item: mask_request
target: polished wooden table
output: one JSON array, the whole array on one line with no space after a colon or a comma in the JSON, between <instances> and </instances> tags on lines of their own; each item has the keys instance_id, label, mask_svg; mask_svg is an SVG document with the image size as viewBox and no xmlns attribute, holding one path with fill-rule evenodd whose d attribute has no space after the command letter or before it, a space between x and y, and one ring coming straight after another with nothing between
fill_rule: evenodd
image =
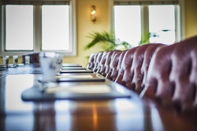
<instances>
[{"instance_id":1,"label":"polished wooden table","mask_svg":"<svg viewBox=\"0 0 197 131\"><path fill-rule=\"evenodd\" d=\"M162 109L157 106L138 97L135 93L131 92L131 98L119 98L115 99L95 100L61 100L41 102L26 102L21 99L21 93L28 88L32 86L37 82L37 77L41 74L18 73L14 73L16 74L1 75L0 80L0 131L187 131L192 131L197 130L197 124L190 121L172 113Z\"/></svg>"}]
</instances>

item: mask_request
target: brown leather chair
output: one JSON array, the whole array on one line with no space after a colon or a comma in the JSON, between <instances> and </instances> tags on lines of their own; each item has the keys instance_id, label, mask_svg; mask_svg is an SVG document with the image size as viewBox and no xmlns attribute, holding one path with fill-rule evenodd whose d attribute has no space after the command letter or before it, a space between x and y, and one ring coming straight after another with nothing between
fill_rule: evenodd
<instances>
[{"instance_id":1,"label":"brown leather chair","mask_svg":"<svg viewBox=\"0 0 197 131\"><path fill-rule=\"evenodd\" d=\"M197 113L197 86L197 36L190 38L175 44L169 46L163 47L156 51L151 61L147 76L147 80L145 86L145 88L140 95L140 96L145 98L149 98L169 109L171 107L177 111L182 112L187 112Z\"/></svg>"},{"instance_id":2,"label":"brown leather chair","mask_svg":"<svg viewBox=\"0 0 197 131\"><path fill-rule=\"evenodd\" d=\"M158 43L156 44L150 44L148 48L146 50L144 56L144 58L141 69L142 76L143 74L143 79L141 83L141 88L143 88L139 90L143 90L144 89L147 77L147 73L149 68L150 62L152 58L152 57L156 51L157 50L161 48L161 47L168 46L164 44L160 44Z\"/></svg>"},{"instance_id":3,"label":"brown leather chair","mask_svg":"<svg viewBox=\"0 0 197 131\"><path fill-rule=\"evenodd\" d=\"M93 70L94 66L94 61L96 54L97 53L92 53L94 54L91 54L88 60L88 64L87 67L89 70Z\"/></svg>"},{"instance_id":4,"label":"brown leather chair","mask_svg":"<svg viewBox=\"0 0 197 131\"><path fill-rule=\"evenodd\" d=\"M92 69L91 69L93 72L94 68L96 68L97 64L96 66L97 61L97 57L99 54L99 52L95 53L94 52L93 58L94 56L93 60Z\"/></svg>"},{"instance_id":5,"label":"brown leather chair","mask_svg":"<svg viewBox=\"0 0 197 131\"><path fill-rule=\"evenodd\" d=\"M125 56L124 59L124 64L128 64L128 62L126 62L129 56L132 64L130 65L132 66L126 66L128 67L126 68L130 68L130 72L129 69L127 69L128 73L127 71L122 77L122 80L126 87L132 90L137 92L138 87L141 83L143 76L141 73L141 69L142 63L144 59L144 54L146 50L150 44L145 44L147 45L144 45L137 47L133 49L131 49L130 53ZM120 74L117 79L120 79L121 76L121 72ZM121 83L120 80L117 80L115 80L120 82L118 83ZM122 72L121 69L120 71ZM122 67L124 67L123 65ZM123 68L122 70L124 70Z\"/></svg>"},{"instance_id":6,"label":"brown leather chair","mask_svg":"<svg viewBox=\"0 0 197 131\"><path fill-rule=\"evenodd\" d=\"M110 64L110 70L107 76L107 78L108 78L113 81L115 81L117 77L119 70L120 69L123 58L127 50L119 52L117 52L114 54L114 58L113 56Z\"/></svg>"},{"instance_id":7,"label":"brown leather chair","mask_svg":"<svg viewBox=\"0 0 197 131\"><path fill-rule=\"evenodd\" d=\"M111 79L109 80L114 80L114 79L113 75L114 77L116 72L117 74L117 67L119 60L120 54L121 56L122 51L118 52L120 51L116 52L114 52L114 54L111 58L111 62L110 63L108 72L106 74L106 78Z\"/></svg>"},{"instance_id":8,"label":"brown leather chair","mask_svg":"<svg viewBox=\"0 0 197 131\"><path fill-rule=\"evenodd\" d=\"M124 56L122 62L122 64L119 70L117 77L115 81L120 84L128 88L131 87L131 81L133 77L133 72L131 70L131 66L133 62L133 60L134 54L136 50L139 47L136 47L128 50L127 51Z\"/></svg>"},{"instance_id":9,"label":"brown leather chair","mask_svg":"<svg viewBox=\"0 0 197 131\"><path fill-rule=\"evenodd\" d=\"M106 52L103 52L99 63L98 62L97 73L102 74L102 71L104 67L106 60L106 58L108 51L104 51Z\"/></svg>"},{"instance_id":10,"label":"brown leather chair","mask_svg":"<svg viewBox=\"0 0 197 131\"><path fill-rule=\"evenodd\" d=\"M95 64L93 70L93 72L97 72L98 68L99 68L99 64L101 60L103 53L104 52L98 52L96 56L95 63L94 61Z\"/></svg>"},{"instance_id":11,"label":"brown leather chair","mask_svg":"<svg viewBox=\"0 0 197 131\"><path fill-rule=\"evenodd\" d=\"M128 50L125 50L121 52L118 59L117 60L118 64L117 62L117 66L114 67L110 77L111 77L111 80L115 81L115 83L118 76L118 74L122 66L122 62L125 54Z\"/></svg>"},{"instance_id":12,"label":"brown leather chair","mask_svg":"<svg viewBox=\"0 0 197 131\"><path fill-rule=\"evenodd\" d=\"M110 58L112 54L113 51L109 51L107 52L106 53L105 58L103 58L102 64L100 68L100 72L99 73L105 77L107 75L105 74L106 68L108 68L110 61L111 58Z\"/></svg>"},{"instance_id":13,"label":"brown leather chair","mask_svg":"<svg viewBox=\"0 0 197 131\"><path fill-rule=\"evenodd\" d=\"M145 53L147 49L151 44L147 44L145 45L139 46L136 50L134 55L133 62L131 66L131 70L133 73L133 77L131 81L131 85L130 89L134 90L135 92L140 93L141 91L141 84L143 79L143 75L141 71L142 65L144 60L145 54Z\"/></svg>"},{"instance_id":14,"label":"brown leather chair","mask_svg":"<svg viewBox=\"0 0 197 131\"><path fill-rule=\"evenodd\" d=\"M144 87L142 83L144 79L145 81L146 74L150 60L151 60L152 55L157 48L161 46L165 46L162 44L148 44L140 46L131 49L127 51L123 59L121 67L120 67L117 79L115 81L120 84L121 84L129 89L130 89L138 93L138 94L142 91Z\"/></svg>"},{"instance_id":15,"label":"brown leather chair","mask_svg":"<svg viewBox=\"0 0 197 131\"><path fill-rule=\"evenodd\" d=\"M108 51L108 52L106 56L106 60L105 63L101 69L101 73L105 78L106 76L110 71L110 65L112 61L112 59L117 52L121 52L121 50L112 50Z\"/></svg>"}]
</instances>

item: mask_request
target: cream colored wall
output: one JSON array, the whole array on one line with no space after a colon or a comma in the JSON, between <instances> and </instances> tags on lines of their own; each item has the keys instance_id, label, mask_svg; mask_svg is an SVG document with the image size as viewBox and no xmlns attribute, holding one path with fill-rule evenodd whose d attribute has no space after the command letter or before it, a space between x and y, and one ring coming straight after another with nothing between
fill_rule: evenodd
<instances>
[{"instance_id":1,"label":"cream colored wall","mask_svg":"<svg viewBox=\"0 0 197 131\"><path fill-rule=\"evenodd\" d=\"M108 0L76 0L76 10L77 8L76 14L77 28L77 56L75 57L66 57L64 58L64 62L69 63L79 63L85 67L87 63L87 59L86 56L88 56L92 53L99 51L99 48L95 48L85 51L84 50L85 45L92 40L86 36L90 33L94 31L108 31L110 30L109 13L109 4ZM90 17L91 5L96 5L97 19L95 23L91 22Z\"/></svg>"},{"instance_id":2,"label":"cream colored wall","mask_svg":"<svg viewBox=\"0 0 197 131\"><path fill-rule=\"evenodd\" d=\"M185 38L191 37L192 36L197 35L197 0L185 0Z\"/></svg>"}]
</instances>

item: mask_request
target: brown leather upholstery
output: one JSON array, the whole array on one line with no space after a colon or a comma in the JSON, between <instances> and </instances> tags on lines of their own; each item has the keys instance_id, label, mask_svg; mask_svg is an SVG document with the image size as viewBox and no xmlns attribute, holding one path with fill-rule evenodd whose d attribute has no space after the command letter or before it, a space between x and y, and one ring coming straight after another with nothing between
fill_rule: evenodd
<instances>
[{"instance_id":1,"label":"brown leather upholstery","mask_svg":"<svg viewBox=\"0 0 197 131\"><path fill-rule=\"evenodd\" d=\"M98 53L100 52L96 53L92 56L95 57L93 59L93 63L91 71L92 69L92 72L94 68L96 68L97 64L96 66L97 60L97 56L100 54Z\"/></svg>"},{"instance_id":2,"label":"brown leather upholstery","mask_svg":"<svg viewBox=\"0 0 197 131\"><path fill-rule=\"evenodd\" d=\"M144 86L143 86L142 82L145 78L148 66L151 59L152 55L157 48L161 46L163 46L163 44L147 44L145 45L136 47L131 49L127 51L123 59L121 67L120 67L117 79L114 81L116 82L123 85L128 88L138 93L140 93L142 90Z\"/></svg>"},{"instance_id":3,"label":"brown leather upholstery","mask_svg":"<svg viewBox=\"0 0 197 131\"><path fill-rule=\"evenodd\" d=\"M111 59L110 66L108 73L106 74L106 78L109 78L107 79L113 80L115 76L115 75L117 72L117 68L119 60L120 54L121 56L122 51L120 52L115 52L115 53L112 57Z\"/></svg>"},{"instance_id":4,"label":"brown leather upholstery","mask_svg":"<svg viewBox=\"0 0 197 131\"><path fill-rule=\"evenodd\" d=\"M105 74L106 70L108 70L111 58L111 57L113 53L113 51L108 51L107 53L106 51L105 59L104 57L105 61L103 61L103 63L100 69L100 72L99 73L104 76L106 76L106 72Z\"/></svg>"},{"instance_id":5,"label":"brown leather upholstery","mask_svg":"<svg viewBox=\"0 0 197 131\"><path fill-rule=\"evenodd\" d=\"M106 56L108 52L106 51L107 52L102 52L101 58L98 64L97 71L97 73L101 74L105 64L106 60Z\"/></svg>"},{"instance_id":6,"label":"brown leather upholstery","mask_svg":"<svg viewBox=\"0 0 197 131\"><path fill-rule=\"evenodd\" d=\"M131 71L131 67L133 60L133 58L135 51L138 47L134 47L136 48L129 49L125 54L122 61L122 64L119 70L117 77L115 81L120 84L128 88L131 87L131 80L133 76L133 72Z\"/></svg>"},{"instance_id":7,"label":"brown leather upholstery","mask_svg":"<svg viewBox=\"0 0 197 131\"><path fill-rule=\"evenodd\" d=\"M124 51L117 50L102 52L97 53L92 55L89 61L93 61L94 65L93 71L98 73L101 74L107 78L120 84L138 93L140 93L144 87L143 80L145 81L144 75L146 76L148 68L152 55L157 48L165 45L162 44L149 44L141 46L140 46ZM91 59L94 59L92 57L96 58L95 62Z\"/></svg>"},{"instance_id":8,"label":"brown leather upholstery","mask_svg":"<svg viewBox=\"0 0 197 131\"><path fill-rule=\"evenodd\" d=\"M92 70L92 71L96 72L97 71L99 62L102 56L101 57L102 53L103 52L97 52L99 53L95 54L94 62L94 66Z\"/></svg>"},{"instance_id":9,"label":"brown leather upholstery","mask_svg":"<svg viewBox=\"0 0 197 131\"><path fill-rule=\"evenodd\" d=\"M147 74L149 67L152 57L156 50L160 49L160 48L168 45L162 44L156 43L158 44L150 44L148 48L146 50L144 54L144 58L141 69L141 72L143 76L143 79L141 85L142 90L141 88L142 91L145 86L147 77Z\"/></svg>"},{"instance_id":10,"label":"brown leather upholstery","mask_svg":"<svg viewBox=\"0 0 197 131\"><path fill-rule=\"evenodd\" d=\"M139 89L141 86L142 81L143 77L142 72L141 74L141 69L144 58L144 54L146 50L150 44L145 44L147 45L140 46L136 49L131 67L131 72L133 72L133 76L131 80L131 86L129 88L137 92L140 92Z\"/></svg>"},{"instance_id":11,"label":"brown leather upholstery","mask_svg":"<svg viewBox=\"0 0 197 131\"><path fill-rule=\"evenodd\" d=\"M119 57L116 57L116 60L114 60L118 62L116 64L118 65L114 67L111 73L111 77L110 75L111 80L115 81L115 83L118 76L118 74L122 66L122 62L125 54L127 51L127 50L120 52Z\"/></svg>"},{"instance_id":12,"label":"brown leather upholstery","mask_svg":"<svg viewBox=\"0 0 197 131\"><path fill-rule=\"evenodd\" d=\"M121 50L113 50L109 51L109 52L106 57L107 57L106 60L106 61L102 70L101 73L104 77L107 77L107 74L111 72L110 71L111 66L110 68L111 62L114 60L112 60L117 52L121 52Z\"/></svg>"},{"instance_id":13,"label":"brown leather upholstery","mask_svg":"<svg viewBox=\"0 0 197 131\"><path fill-rule=\"evenodd\" d=\"M156 51L151 61L150 66L148 71L147 80L145 85L145 89L143 91L140 96L143 97L147 97L152 99L163 105L167 106L167 107L171 106L174 107L180 111L188 112L189 111L194 110L194 112L196 112L197 100L197 64L197 36L191 38L169 46L163 47Z\"/></svg>"},{"instance_id":14,"label":"brown leather upholstery","mask_svg":"<svg viewBox=\"0 0 197 131\"><path fill-rule=\"evenodd\" d=\"M185 40L168 46L163 44L149 44L133 48L126 51L112 51L106 52L102 60L106 60L101 64L100 73L105 75L105 77L122 85L129 89L130 89L139 94L143 98L147 98L165 107L169 110L183 112L184 116L188 116L193 118L197 120L197 56L197 36L190 38ZM98 65L98 63L99 59L96 61Z\"/></svg>"},{"instance_id":15,"label":"brown leather upholstery","mask_svg":"<svg viewBox=\"0 0 197 131\"><path fill-rule=\"evenodd\" d=\"M93 70L94 66L94 62L96 54L95 52L95 54L91 54L89 58L87 67L89 70Z\"/></svg>"}]
</instances>

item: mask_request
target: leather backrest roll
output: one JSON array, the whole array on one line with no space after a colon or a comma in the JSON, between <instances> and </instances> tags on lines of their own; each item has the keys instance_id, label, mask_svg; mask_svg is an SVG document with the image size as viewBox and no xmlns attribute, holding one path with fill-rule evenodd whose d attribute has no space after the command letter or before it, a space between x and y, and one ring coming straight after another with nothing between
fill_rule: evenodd
<instances>
[{"instance_id":1,"label":"leather backrest roll","mask_svg":"<svg viewBox=\"0 0 197 131\"><path fill-rule=\"evenodd\" d=\"M147 97L152 99L163 105L173 107L175 107L176 110L185 112L193 110L196 112L197 102L197 66L197 36L191 38L189 38L180 42L164 47L161 48L155 52L151 61L147 76L147 80L145 85L145 89L143 91L140 95L142 97Z\"/></svg>"}]
</instances>

